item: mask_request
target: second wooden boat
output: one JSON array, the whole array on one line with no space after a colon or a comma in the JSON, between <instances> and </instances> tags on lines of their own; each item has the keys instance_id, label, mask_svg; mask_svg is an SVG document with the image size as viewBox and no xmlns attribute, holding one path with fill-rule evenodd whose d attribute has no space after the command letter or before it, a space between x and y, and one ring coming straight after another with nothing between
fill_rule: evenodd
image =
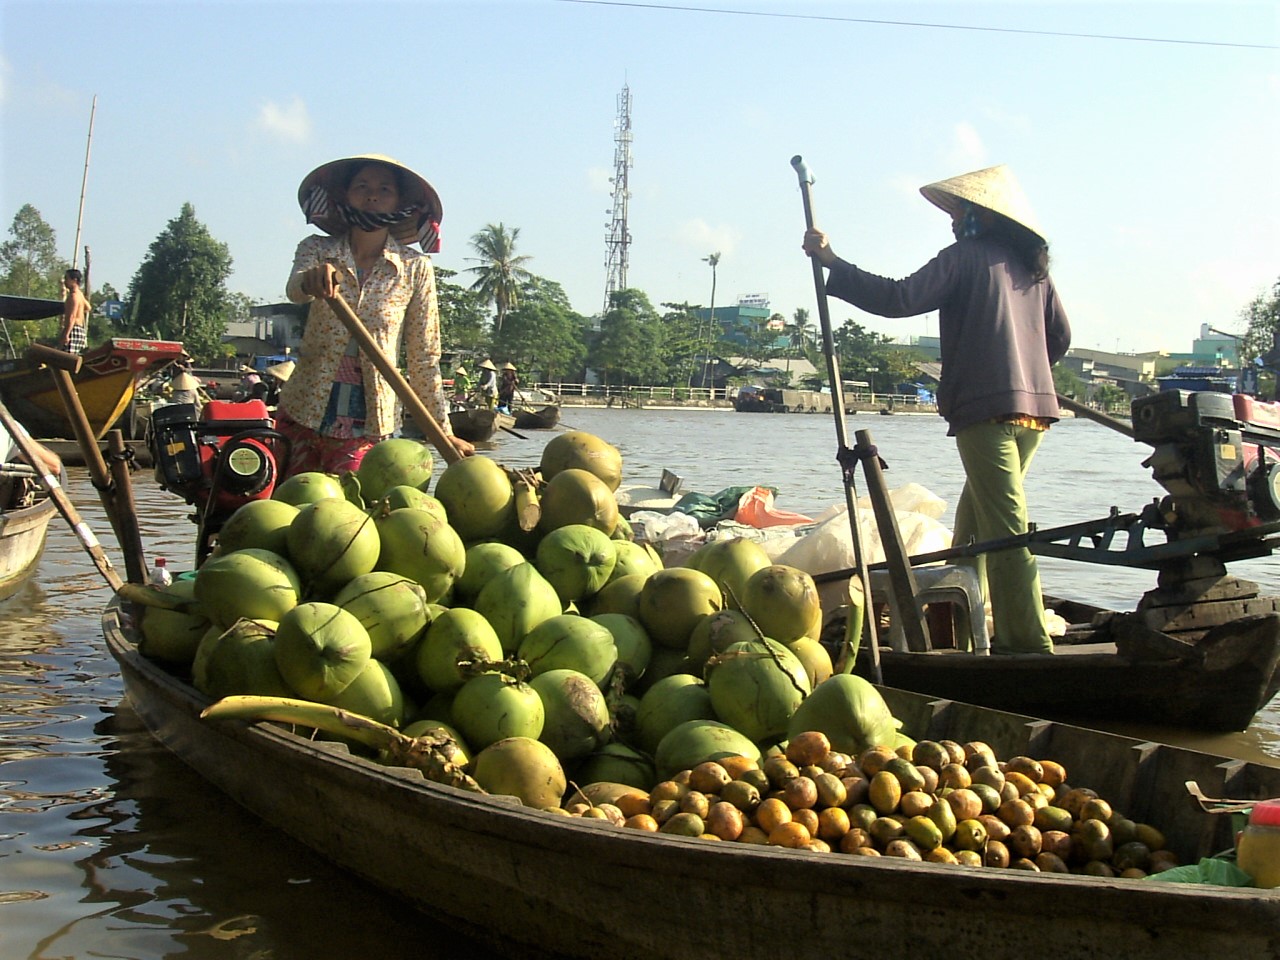
<instances>
[{"instance_id":1,"label":"second wooden boat","mask_svg":"<svg viewBox=\"0 0 1280 960\"><path fill-rule=\"evenodd\" d=\"M115 338L85 352L81 369L73 381L94 436L100 439L131 410L139 378L185 356L181 342ZM61 397L48 371L24 358L0 360L0 398L34 438L71 438L75 434L66 416Z\"/></svg>"},{"instance_id":2,"label":"second wooden boat","mask_svg":"<svg viewBox=\"0 0 1280 960\"><path fill-rule=\"evenodd\" d=\"M17 592L33 574L44 551L48 526L57 512L55 505L27 465L13 460L0 465L0 601Z\"/></svg>"}]
</instances>

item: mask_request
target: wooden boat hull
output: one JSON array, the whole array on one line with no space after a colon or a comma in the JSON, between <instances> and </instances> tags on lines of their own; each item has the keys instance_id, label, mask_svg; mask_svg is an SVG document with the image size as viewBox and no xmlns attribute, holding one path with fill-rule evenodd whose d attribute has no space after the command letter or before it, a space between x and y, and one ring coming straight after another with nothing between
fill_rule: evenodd
<instances>
[{"instance_id":1,"label":"wooden boat hull","mask_svg":"<svg viewBox=\"0 0 1280 960\"><path fill-rule=\"evenodd\" d=\"M917 653L881 649L882 680L887 685L1003 710L1074 721L1112 720L1150 722L1208 732L1232 732L1247 729L1253 718L1280 690L1280 613L1245 618L1218 628L1194 659L1122 654L1114 643L1059 644L1056 653L977 656L951 650ZM869 679L873 673L868 651L861 651L856 671Z\"/></svg>"},{"instance_id":2,"label":"wooden boat hull","mask_svg":"<svg viewBox=\"0 0 1280 960\"><path fill-rule=\"evenodd\" d=\"M1055 960L1120 956L1140 960L1166 960L1171 956L1275 957L1280 950L1280 898L1265 892L948 866L667 837L536 811L499 798L476 795L426 781L417 772L383 766L350 754L344 746L301 738L276 725L199 720L205 698L137 653L119 607L112 605L102 621L109 651L119 662L132 706L157 738L229 797L339 865L511 956L674 958L791 955L800 943L806 956L850 956L859 943L880 960L911 960L939 953L995 960L1024 960L1051 945ZM1194 778L1208 795L1258 798L1280 794L1280 770L887 690L890 705L913 735L986 740L1002 755L1030 754L1058 759L1068 768L1096 772L1092 785L1132 816L1159 822L1184 860L1227 847L1232 840L1228 818L1203 814L1187 800L1181 783Z\"/></svg>"},{"instance_id":3,"label":"wooden boat hull","mask_svg":"<svg viewBox=\"0 0 1280 960\"><path fill-rule=\"evenodd\" d=\"M0 601L15 594L35 571L45 547L48 525L57 512L54 502L47 497L30 506L0 511Z\"/></svg>"},{"instance_id":4,"label":"wooden boat hull","mask_svg":"<svg viewBox=\"0 0 1280 960\"><path fill-rule=\"evenodd\" d=\"M72 378L95 437L101 439L132 407L136 385L140 377L183 356L183 348L180 342L114 339L84 353L81 371ZM42 367L20 358L0 361L0 397L13 414L33 436L40 438L68 438L76 436L65 414L60 395L49 372Z\"/></svg>"},{"instance_id":5,"label":"wooden boat hull","mask_svg":"<svg viewBox=\"0 0 1280 960\"><path fill-rule=\"evenodd\" d=\"M560 417L560 406L556 404L547 404L539 407L519 408L513 409L514 427L518 429L552 429L558 424Z\"/></svg>"},{"instance_id":6,"label":"wooden boat hull","mask_svg":"<svg viewBox=\"0 0 1280 960\"><path fill-rule=\"evenodd\" d=\"M449 415L451 428L454 435L470 442L482 442L490 440L499 429L510 428L514 425L514 418L497 410L475 407L469 407L464 409L451 411Z\"/></svg>"}]
</instances>

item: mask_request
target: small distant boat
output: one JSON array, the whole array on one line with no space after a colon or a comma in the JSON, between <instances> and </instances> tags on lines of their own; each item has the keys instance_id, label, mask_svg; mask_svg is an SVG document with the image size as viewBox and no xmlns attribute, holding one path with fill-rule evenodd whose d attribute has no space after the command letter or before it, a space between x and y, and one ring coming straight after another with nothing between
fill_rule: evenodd
<instances>
[{"instance_id":1,"label":"small distant boat","mask_svg":"<svg viewBox=\"0 0 1280 960\"><path fill-rule=\"evenodd\" d=\"M44 550L48 525L57 511L54 503L40 485L33 470L26 464L13 460L0 464L0 601L16 593L34 572Z\"/></svg>"},{"instance_id":2,"label":"small distant boat","mask_svg":"<svg viewBox=\"0 0 1280 960\"><path fill-rule=\"evenodd\" d=\"M549 391L535 388L530 390L517 390L510 407L511 412L514 417L514 427L521 429L551 429L559 423L561 407L559 397Z\"/></svg>"},{"instance_id":3,"label":"small distant boat","mask_svg":"<svg viewBox=\"0 0 1280 960\"><path fill-rule=\"evenodd\" d=\"M735 412L780 413L789 412L781 390L777 388L769 388L757 385L748 385L740 388L734 400Z\"/></svg>"},{"instance_id":4,"label":"small distant boat","mask_svg":"<svg viewBox=\"0 0 1280 960\"><path fill-rule=\"evenodd\" d=\"M469 405L452 409L449 415L453 435L473 443L489 441L499 429L509 429L515 425L515 418L491 408Z\"/></svg>"},{"instance_id":5,"label":"small distant boat","mask_svg":"<svg viewBox=\"0 0 1280 960\"><path fill-rule=\"evenodd\" d=\"M182 342L114 338L82 354L82 368L72 379L94 436L100 439L127 414L131 414L135 392L142 377L185 356ZM0 398L34 438L69 438L75 436L54 381L47 370L25 358L0 359ZM133 434L131 422L120 427L129 435Z\"/></svg>"}]
</instances>

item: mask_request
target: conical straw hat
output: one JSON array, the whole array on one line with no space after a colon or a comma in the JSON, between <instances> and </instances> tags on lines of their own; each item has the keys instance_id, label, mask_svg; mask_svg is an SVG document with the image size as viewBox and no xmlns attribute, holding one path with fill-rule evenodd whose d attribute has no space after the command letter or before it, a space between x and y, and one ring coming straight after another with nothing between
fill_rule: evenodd
<instances>
[{"instance_id":1,"label":"conical straw hat","mask_svg":"<svg viewBox=\"0 0 1280 960\"><path fill-rule=\"evenodd\" d=\"M998 165L930 184L920 188L921 195L952 216L962 211L964 201L993 211L1024 226L1043 239L1047 239L1021 187L1011 171L1006 165Z\"/></svg>"},{"instance_id":2,"label":"conical straw hat","mask_svg":"<svg viewBox=\"0 0 1280 960\"><path fill-rule=\"evenodd\" d=\"M293 373L296 366L296 362L292 360L287 360L267 367L265 372L273 376L282 381L287 381Z\"/></svg>"},{"instance_id":3,"label":"conical straw hat","mask_svg":"<svg viewBox=\"0 0 1280 960\"><path fill-rule=\"evenodd\" d=\"M171 385L174 390L194 390L200 387L200 381L190 373L182 372L172 379Z\"/></svg>"}]
</instances>

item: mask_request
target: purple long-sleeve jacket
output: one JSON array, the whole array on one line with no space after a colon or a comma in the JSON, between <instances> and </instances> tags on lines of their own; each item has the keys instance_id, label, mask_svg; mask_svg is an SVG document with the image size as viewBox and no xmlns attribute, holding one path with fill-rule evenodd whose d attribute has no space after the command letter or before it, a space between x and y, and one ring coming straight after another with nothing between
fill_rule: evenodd
<instances>
[{"instance_id":1,"label":"purple long-sleeve jacket","mask_svg":"<svg viewBox=\"0 0 1280 960\"><path fill-rule=\"evenodd\" d=\"M1014 413L1054 420L1059 414L1051 368L1065 354L1070 344L1070 326L1051 278L1036 283L1004 245L979 238L959 241L940 251L935 258L906 279L893 280L877 276L839 259L831 265L826 292L866 311L884 317L908 317L938 310L940 322L942 380L938 395L939 412L948 422L950 436L971 425Z\"/></svg>"}]
</instances>

